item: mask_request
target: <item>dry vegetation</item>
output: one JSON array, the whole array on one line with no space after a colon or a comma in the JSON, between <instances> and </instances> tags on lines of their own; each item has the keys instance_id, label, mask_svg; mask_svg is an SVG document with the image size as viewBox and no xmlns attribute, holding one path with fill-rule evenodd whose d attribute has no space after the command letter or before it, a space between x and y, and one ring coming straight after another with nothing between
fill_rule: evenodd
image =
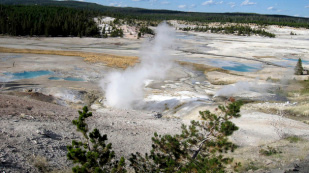
<instances>
[{"instance_id":1,"label":"dry vegetation","mask_svg":"<svg viewBox=\"0 0 309 173\"><path fill-rule=\"evenodd\" d=\"M277 58L274 56L253 56L253 57L258 59L271 58Z\"/></svg>"},{"instance_id":2,"label":"dry vegetation","mask_svg":"<svg viewBox=\"0 0 309 173\"><path fill-rule=\"evenodd\" d=\"M289 165L298 160L301 161L305 159L307 155L307 152L309 148L309 141L302 138L298 136L289 136L278 141L267 145L262 145L257 148L255 147L249 147L239 148L232 153L227 154L233 156L236 162L242 162L242 167L240 168L240 172L256 171L257 172L265 172L265 170L269 170L287 165ZM259 151L265 149L268 151L269 147L274 149L278 152L274 152L269 155L264 155Z\"/></svg>"},{"instance_id":3,"label":"dry vegetation","mask_svg":"<svg viewBox=\"0 0 309 173\"><path fill-rule=\"evenodd\" d=\"M76 56L83 57L85 61L93 63L101 62L106 64L107 66L111 67L122 68L126 68L130 66L132 66L139 62L138 57L128 56L122 56L114 55L99 53L84 52L78 51L69 51L51 50L47 50L27 49L22 49L8 48L0 47L0 52L5 53L18 53L39 54L57 55L66 56Z\"/></svg>"},{"instance_id":4,"label":"dry vegetation","mask_svg":"<svg viewBox=\"0 0 309 173\"><path fill-rule=\"evenodd\" d=\"M232 74L227 70L225 70L221 68L209 66L207 65L195 63L188 62L178 61L179 64L185 66L189 66L195 69L195 70L202 71L203 71L205 75L209 72L216 71L225 73L230 74Z\"/></svg>"}]
</instances>

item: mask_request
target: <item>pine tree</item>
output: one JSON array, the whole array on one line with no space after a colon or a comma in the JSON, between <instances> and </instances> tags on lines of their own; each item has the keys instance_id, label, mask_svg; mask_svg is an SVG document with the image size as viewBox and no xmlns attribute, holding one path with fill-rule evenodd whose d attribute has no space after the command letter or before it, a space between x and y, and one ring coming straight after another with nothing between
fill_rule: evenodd
<instances>
[{"instance_id":1,"label":"pine tree","mask_svg":"<svg viewBox=\"0 0 309 173\"><path fill-rule=\"evenodd\" d=\"M162 136L155 133L152 139L153 143L151 152L143 157L140 153L132 154L130 159L130 166L134 168L135 171L140 173L145 172L225 172L226 165L231 164L234 159L226 157L221 153L233 152L236 147L236 145L228 141L228 136L232 135L234 131L238 130L238 127L229 120L232 118L236 118L240 117L240 110L241 102L234 102L226 106L219 106L218 113L220 114L214 114L207 111L200 112L201 121L192 121L190 126L182 125L182 133L177 135L166 135ZM240 166L240 163L236 163L234 169Z\"/></svg>"},{"instance_id":2,"label":"pine tree","mask_svg":"<svg viewBox=\"0 0 309 173\"><path fill-rule=\"evenodd\" d=\"M107 135L101 135L98 129L94 129L92 132L88 133L88 126L85 121L88 117L92 116L92 112L88 112L88 108L85 106L82 111L79 111L79 117L77 120L73 120L73 124L76 125L78 131L82 132L85 142L72 140L72 145L67 146L68 151L67 158L73 161L73 163L78 164L78 165L72 168L72 171L76 173L93 173L110 172L125 173L126 169L124 168L125 164L125 159L122 157L119 161L115 159L114 151L112 151L112 144L104 144L107 139Z\"/></svg>"},{"instance_id":3,"label":"pine tree","mask_svg":"<svg viewBox=\"0 0 309 173\"><path fill-rule=\"evenodd\" d=\"M303 73L302 60L299 58L294 70L295 71L294 74L297 75L302 75Z\"/></svg>"}]
</instances>

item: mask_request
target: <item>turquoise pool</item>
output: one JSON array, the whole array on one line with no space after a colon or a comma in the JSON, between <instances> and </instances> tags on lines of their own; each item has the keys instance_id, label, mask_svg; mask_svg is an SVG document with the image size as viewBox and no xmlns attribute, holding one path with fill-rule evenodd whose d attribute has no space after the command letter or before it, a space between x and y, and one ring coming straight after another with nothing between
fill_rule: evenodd
<instances>
[{"instance_id":1,"label":"turquoise pool","mask_svg":"<svg viewBox=\"0 0 309 173\"><path fill-rule=\"evenodd\" d=\"M38 77L42 76L49 75L53 74L55 72L42 70L40 71L28 71L13 73L9 72L3 73L5 75L9 77L10 77L10 79L14 80L29 79Z\"/></svg>"}]
</instances>

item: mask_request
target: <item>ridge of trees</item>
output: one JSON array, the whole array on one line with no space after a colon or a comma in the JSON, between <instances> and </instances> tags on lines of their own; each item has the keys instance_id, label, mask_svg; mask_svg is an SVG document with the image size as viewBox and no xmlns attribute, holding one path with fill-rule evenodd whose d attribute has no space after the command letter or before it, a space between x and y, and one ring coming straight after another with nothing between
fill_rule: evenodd
<instances>
[{"instance_id":1,"label":"ridge of trees","mask_svg":"<svg viewBox=\"0 0 309 173\"><path fill-rule=\"evenodd\" d=\"M16 36L34 35L41 36L39 35L52 36L93 36L91 37L99 36L99 32L98 28L96 24L93 20L93 17L98 15L98 13L90 11L73 9L72 8L60 7L34 6L1 6L0 13L0 34L6 34Z\"/></svg>"},{"instance_id":2,"label":"ridge of trees","mask_svg":"<svg viewBox=\"0 0 309 173\"><path fill-rule=\"evenodd\" d=\"M178 28L181 30L186 31L205 32L218 33L231 34L235 34L245 36L249 36L253 34L273 38L275 37L275 34L268 32L263 29L252 29L251 27L247 26L234 26L216 27L212 27L206 26L204 27L194 27Z\"/></svg>"},{"instance_id":3,"label":"ridge of trees","mask_svg":"<svg viewBox=\"0 0 309 173\"><path fill-rule=\"evenodd\" d=\"M200 111L200 121L191 121L190 125L182 125L182 130L181 134L171 135L160 135L155 132L152 138L152 148L150 152L143 155L139 153L131 154L130 160L130 165L126 165L124 157L120 157L120 160L116 159L115 154L112 150L112 144L106 144L107 139L107 135L101 135L98 129L95 128L92 132L89 132L89 127L85 120L93 114L88 112L88 108L84 106L83 111L79 111L79 119L73 120L73 124L76 125L78 131L82 133L84 137L82 141L72 141L72 145L67 146L68 150L67 158L77 165L72 168L73 172L99 172L110 172L125 173L129 169L137 173L152 172L225 172L227 165L232 165L231 169L237 170L241 165L238 163L233 163L233 158L227 157L223 153L232 152L238 147L227 139L239 128L231 121L231 119L240 117L240 108L242 103L237 101L233 101L225 106L219 106L215 113L208 111Z\"/></svg>"},{"instance_id":4,"label":"ridge of trees","mask_svg":"<svg viewBox=\"0 0 309 173\"><path fill-rule=\"evenodd\" d=\"M300 27L309 28L309 19L307 18L287 16L285 15L266 15L251 13L212 13L190 12L186 12L167 10L155 10L138 8L126 7L113 7L105 6L93 3L74 1L63 1L41 0L2 0L1 4L18 5L29 5L52 6L58 6L67 7L85 10L89 10L99 12L103 15L124 19L132 19L153 21L172 20L181 20L201 22L220 22L227 23L225 22L234 23L255 23L261 25L276 25L283 26Z\"/></svg>"}]
</instances>

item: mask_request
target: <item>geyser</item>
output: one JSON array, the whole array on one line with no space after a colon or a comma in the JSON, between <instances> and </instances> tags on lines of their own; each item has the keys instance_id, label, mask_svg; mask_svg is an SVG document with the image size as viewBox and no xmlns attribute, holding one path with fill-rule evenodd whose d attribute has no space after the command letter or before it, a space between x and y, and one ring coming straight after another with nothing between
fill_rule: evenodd
<instances>
[{"instance_id":1,"label":"geyser","mask_svg":"<svg viewBox=\"0 0 309 173\"><path fill-rule=\"evenodd\" d=\"M156 36L152 41L146 42L140 52L140 63L133 67L129 68L124 71L118 71L112 72L107 75L105 79L101 81L101 87L105 90L106 104L108 106L117 108L128 109L134 108L139 104L143 103L144 95L144 81L151 79L163 79L167 71L172 67L173 62L168 52L171 47L175 35L174 30L165 23L161 23L157 28L156 31Z\"/></svg>"}]
</instances>

